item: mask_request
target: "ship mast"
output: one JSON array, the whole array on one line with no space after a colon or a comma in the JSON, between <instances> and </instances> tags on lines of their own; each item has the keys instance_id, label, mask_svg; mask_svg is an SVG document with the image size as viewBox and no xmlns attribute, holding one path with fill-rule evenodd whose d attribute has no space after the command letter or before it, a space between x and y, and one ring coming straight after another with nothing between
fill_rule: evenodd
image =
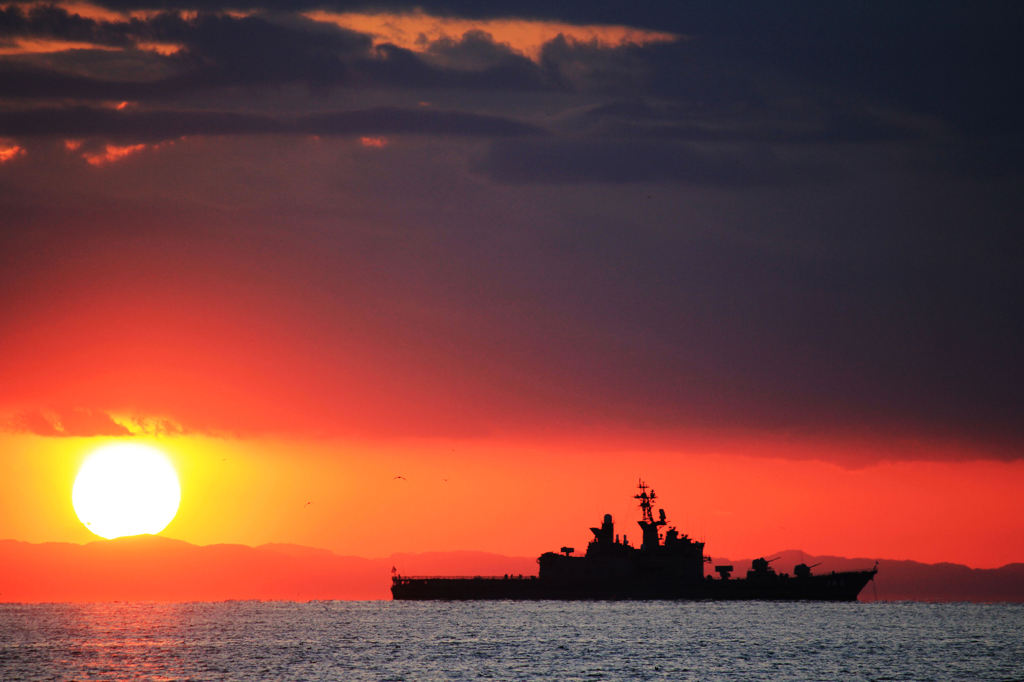
<instances>
[{"instance_id":1,"label":"ship mast","mask_svg":"<svg viewBox=\"0 0 1024 682\"><path fill-rule=\"evenodd\" d=\"M633 497L640 501L640 506L642 513L642 522L654 523L652 511L652 502L657 496L652 488L649 495L647 492L649 486L640 478L638 485L640 492Z\"/></svg>"},{"instance_id":2,"label":"ship mast","mask_svg":"<svg viewBox=\"0 0 1024 682\"><path fill-rule=\"evenodd\" d=\"M641 549L647 551L654 551L660 546L659 527L666 524L664 510L660 510L659 519L655 521L652 511L652 504L656 497L655 491L651 488L648 494L648 487L642 479L637 483L640 492L633 497L640 501L642 517L638 524L641 528L643 539Z\"/></svg>"}]
</instances>

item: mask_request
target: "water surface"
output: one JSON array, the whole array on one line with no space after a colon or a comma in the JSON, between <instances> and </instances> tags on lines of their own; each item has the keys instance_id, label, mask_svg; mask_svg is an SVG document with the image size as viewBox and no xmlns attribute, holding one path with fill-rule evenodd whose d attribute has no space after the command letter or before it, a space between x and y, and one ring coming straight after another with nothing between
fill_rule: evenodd
<instances>
[{"instance_id":1,"label":"water surface","mask_svg":"<svg viewBox=\"0 0 1024 682\"><path fill-rule=\"evenodd\" d=\"M1024 605L875 603L512 602L221 602L223 603L0 604L0 680L75 679L480 679L721 679L1024 680Z\"/></svg>"}]
</instances>

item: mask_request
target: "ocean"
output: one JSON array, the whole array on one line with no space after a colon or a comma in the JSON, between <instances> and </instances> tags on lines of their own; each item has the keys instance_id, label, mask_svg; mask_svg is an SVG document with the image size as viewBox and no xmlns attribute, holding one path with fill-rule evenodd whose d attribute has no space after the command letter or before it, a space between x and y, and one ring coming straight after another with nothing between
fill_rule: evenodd
<instances>
[{"instance_id":1,"label":"ocean","mask_svg":"<svg viewBox=\"0 0 1024 682\"><path fill-rule=\"evenodd\" d=\"M421 680L425 679L858 680L1024 680L1024 604L644 602L379 602L231 602L205 603L0 604L0 680L169 680Z\"/></svg>"}]
</instances>

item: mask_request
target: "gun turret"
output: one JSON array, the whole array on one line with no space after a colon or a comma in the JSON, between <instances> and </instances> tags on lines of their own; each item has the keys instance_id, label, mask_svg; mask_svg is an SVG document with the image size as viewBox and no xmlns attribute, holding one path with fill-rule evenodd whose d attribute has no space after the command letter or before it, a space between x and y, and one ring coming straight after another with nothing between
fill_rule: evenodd
<instances>
[{"instance_id":1,"label":"gun turret","mask_svg":"<svg viewBox=\"0 0 1024 682\"><path fill-rule=\"evenodd\" d=\"M772 575L775 573L770 566L771 562L778 560L779 557L775 557L771 559L760 557L752 561L752 566L750 571L748 571L748 576L755 576Z\"/></svg>"},{"instance_id":2,"label":"gun turret","mask_svg":"<svg viewBox=\"0 0 1024 682\"><path fill-rule=\"evenodd\" d=\"M809 566L804 563L797 564L794 568L794 575L799 578L805 578L811 576L811 569L819 565L823 562L818 562Z\"/></svg>"}]
</instances>

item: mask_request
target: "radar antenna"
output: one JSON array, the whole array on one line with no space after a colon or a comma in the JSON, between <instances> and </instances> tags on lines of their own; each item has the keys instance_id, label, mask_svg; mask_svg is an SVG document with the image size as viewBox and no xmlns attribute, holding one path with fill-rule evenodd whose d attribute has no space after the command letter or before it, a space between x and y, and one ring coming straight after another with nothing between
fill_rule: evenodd
<instances>
[{"instance_id":1,"label":"radar antenna","mask_svg":"<svg viewBox=\"0 0 1024 682\"><path fill-rule=\"evenodd\" d=\"M655 524L652 512L652 503L656 498L656 494L654 490L650 488L650 493L647 492L648 488L647 485L641 478L638 483L639 493L633 497L640 501L640 506L642 513L642 522L646 522L651 524ZM660 525L664 523L664 518L662 520Z\"/></svg>"}]
</instances>

